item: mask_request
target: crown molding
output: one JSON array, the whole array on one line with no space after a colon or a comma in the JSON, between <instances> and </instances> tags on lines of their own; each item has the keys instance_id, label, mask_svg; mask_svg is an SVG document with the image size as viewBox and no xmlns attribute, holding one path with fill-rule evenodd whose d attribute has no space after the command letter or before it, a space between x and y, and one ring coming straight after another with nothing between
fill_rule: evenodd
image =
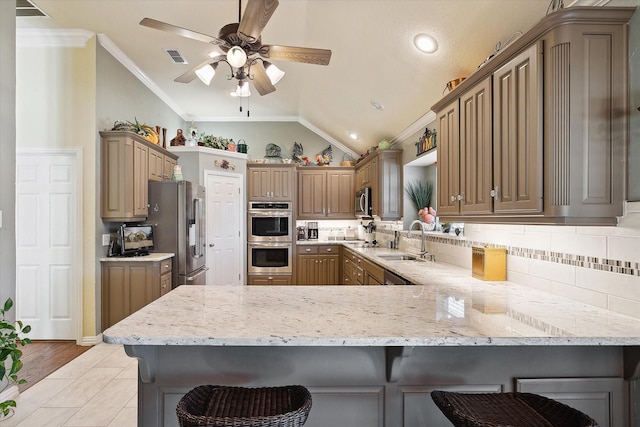
<instances>
[{"instance_id":1,"label":"crown molding","mask_svg":"<svg viewBox=\"0 0 640 427\"><path fill-rule=\"evenodd\" d=\"M16 47L60 47L81 48L86 47L87 42L96 34L90 31L82 29L65 29L43 28L16 28Z\"/></svg>"},{"instance_id":2,"label":"crown molding","mask_svg":"<svg viewBox=\"0 0 640 427\"><path fill-rule=\"evenodd\" d=\"M299 118L298 122L314 133L323 138L344 152L356 158L360 157L360 154L356 153L350 148L345 145L317 127L305 119Z\"/></svg>"},{"instance_id":3,"label":"crown molding","mask_svg":"<svg viewBox=\"0 0 640 427\"><path fill-rule=\"evenodd\" d=\"M424 128L429 124L436 120L436 114L430 110L406 128L391 141L393 146L398 146L404 143L411 137Z\"/></svg>"},{"instance_id":4,"label":"crown molding","mask_svg":"<svg viewBox=\"0 0 640 427\"><path fill-rule=\"evenodd\" d=\"M194 116L189 115L184 119L187 121L217 122L287 122L298 122L298 116L281 116L259 117L253 117L231 116L225 117L215 116Z\"/></svg>"},{"instance_id":5,"label":"crown molding","mask_svg":"<svg viewBox=\"0 0 640 427\"><path fill-rule=\"evenodd\" d=\"M182 118L187 121L186 115L173 100L162 91L137 65L121 50L104 34L98 34L97 36L99 44L106 50L128 70L146 86L150 90L172 109Z\"/></svg>"},{"instance_id":6,"label":"crown molding","mask_svg":"<svg viewBox=\"0 0 640 427\"><path fill-rule=\"evenodd\" d=\"M608 2L609 4L610 0L574 0L567 6L565 7L573 7L577 6L579 7L600 6L605 6Z\"/></svg>"}]
</instances>

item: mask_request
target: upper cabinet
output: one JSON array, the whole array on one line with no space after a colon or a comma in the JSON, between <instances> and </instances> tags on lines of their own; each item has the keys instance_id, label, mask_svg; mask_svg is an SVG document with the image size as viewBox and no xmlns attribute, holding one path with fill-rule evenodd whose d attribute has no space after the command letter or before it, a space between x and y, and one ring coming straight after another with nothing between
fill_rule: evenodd
<instances>
[{"instance_id":1,"label":"upper cabinet","mask_svg":"<svg viewBox=\"0 0 640 427\"><path fill-rule=\"evenodd\" d=\"M573 7L550 14L531 30L507 47L432 107L437 116L438 138L438 212L444 221L551 223L562 224L614 224L622 212L625 184L625 155L628 142L628 22L636 8Z\"/></svg>"},{"instance_id":2,"label":"upper cabinet","mask_svg":"<svg viewBox=\"0 0 640 427\"><path fill-rule=\"evenodd\" d=\"M353 167L312 167L302 167L298 171L298 200L297 219L355 219L354 203L355 193L354 181L355 175Z\"/></svg>"},{"instance_id":3,"label":"upper cabinet","mask_svg":"<svg viewBox=\"0 0 640 427\"><path fill-rule=\"evenodd\" d=\"M403 214L403 177L402 150L393 149L395 150L377 150L372 153L366 158L356 165L356 187L360 188L371 187L371 200L372 212L374 216L378 216L382 220L399 220Z\"/></svg>"},{"instance_id":4,"label":"upper cabinet","mask_svg":"<svg viewBox=\"0 0 640 427\"><path fill-rule=\"evenodd\" d=\"M247 165L248 187L248 195L250 201L293 201L294 182L295 170L295 165L255 164Z\"/></svg>"},{"instance_id":5,"label":"upper cabinet","mask_svg":"<svg viewBox=\"0 0 640 427\"><path fill-rule=\"evenodd\" d=\"M155 180L169 179L171 175L167 169L172 169L176 162L177 156L131 132L115 131L100 132L101 140L101 216L104 221L119 222L139 221L146 219L148 211L148 181ZM164 172L158 172L159 167Z\"/></svg>"}]
</instances>

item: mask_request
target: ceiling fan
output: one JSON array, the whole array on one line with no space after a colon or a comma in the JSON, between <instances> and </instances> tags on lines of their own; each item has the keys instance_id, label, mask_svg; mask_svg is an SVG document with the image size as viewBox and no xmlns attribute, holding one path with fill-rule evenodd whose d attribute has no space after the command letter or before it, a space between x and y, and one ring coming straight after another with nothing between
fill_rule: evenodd
<instances>
[{"instance_id":1,"label":"ceiling fan","mask_svg":"<svg viewBox=\"0 0 640 427\"><path fill-rule=\"evenodd\" d=\"M321 65L329 65L332 50L289 46L262 44L261 34L279 4L278 0L248 0L244 15L242 15L241 0L239 0L239 23L227 24L221 28L217 37L215 37L149 18L142 19L140 25L176 34L188 38L215 45L226 54L215 57L197 65L178 77L173 81L187 83L198 77L205 83L209 84L220 62L225 62L231 67L232 75L229 79L235 78L239 81L236 96L248 96L248 83L250 79L261 96L275 91L275 83L285 74L268 60L278 60Z\"/></svg>"}]
</instances>

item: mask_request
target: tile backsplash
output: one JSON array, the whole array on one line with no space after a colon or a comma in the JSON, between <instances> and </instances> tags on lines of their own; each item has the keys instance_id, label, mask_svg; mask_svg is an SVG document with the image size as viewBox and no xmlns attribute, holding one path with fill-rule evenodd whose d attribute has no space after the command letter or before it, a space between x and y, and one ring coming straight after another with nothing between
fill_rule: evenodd
<instances>
[{"instance_id":1,"label":"tile backsplash","mask_svg":"<svg viewBox=\"0 0 640 427\"><path fill-rule=\"evenodd\" d=\"M471 250L473 246L489 245L507 248L507 280L620 313L640 318L640 202L626 204L624 217L620 218L619 225L614 227L507 225L466 223L463 238L437 233L427 233L427 248L438 260L471 269ZM406 230L402 235L401 249L414 250L419 247L419 233L413 233L412 238L407 240Z\"/></svg>"}]
</instances>

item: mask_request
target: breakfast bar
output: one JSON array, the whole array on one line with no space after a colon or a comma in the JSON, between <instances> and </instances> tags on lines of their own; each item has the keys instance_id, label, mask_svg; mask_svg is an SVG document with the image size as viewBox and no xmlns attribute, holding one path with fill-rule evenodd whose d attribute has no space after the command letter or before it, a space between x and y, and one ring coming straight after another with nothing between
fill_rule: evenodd
<instances>
[{"instance_id":1,"label":"breakfast bar","mask_svg":"<svg viewBox=\"0 0 640 427\"><path fill-rule=\"evenodd\" d=\"M127 354L139 359L138 426L178 426L174 408L181 397L193 387L204 384L236 385L252 387L300 384L312 391L313 405L306 426L451 426L428 396L435 389L476 392L525 391L543 394L571 405L593 416L603 426L637 426L635 385L640 357L640 320L507 282L485 282L472 278L467 270L436 262L424 262L420 268L403 267L402 261L390 261L386 267L406 271L414 286L259 286L227 287L181 286L104 331L104 342L124 345ZM359 249L364 256L372 256L372 249Z\"/></svg>"}]
</instances>

